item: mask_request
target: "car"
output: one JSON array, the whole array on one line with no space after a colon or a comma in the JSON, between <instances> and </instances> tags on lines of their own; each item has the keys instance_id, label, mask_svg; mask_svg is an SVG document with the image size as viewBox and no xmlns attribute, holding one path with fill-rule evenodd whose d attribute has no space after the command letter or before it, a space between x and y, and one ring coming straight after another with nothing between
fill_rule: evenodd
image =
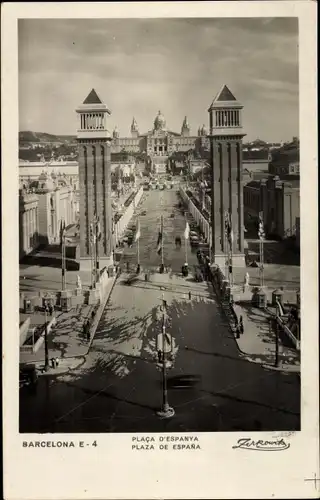
<instances>
[{"instance_id":1,"label":"car","mask_svg":"<svg viewBox=\"0 0 320 500\"><path fill-rule=\"evenodd\" d=\"M38 381L38 372L35 364L21 364L19 367L19 383L20 387L26 385L35 385Z\"/></svg>"},{"instance_id":2,"label":"car","mask_svg":"<svg viewBox=\"0 0 320 500\"><path fill-rule=\"evenodd\" d=\"M147 215L147 211L145 210L141 212L141 216L146 216Z\"/></svg>"}]
</instances>

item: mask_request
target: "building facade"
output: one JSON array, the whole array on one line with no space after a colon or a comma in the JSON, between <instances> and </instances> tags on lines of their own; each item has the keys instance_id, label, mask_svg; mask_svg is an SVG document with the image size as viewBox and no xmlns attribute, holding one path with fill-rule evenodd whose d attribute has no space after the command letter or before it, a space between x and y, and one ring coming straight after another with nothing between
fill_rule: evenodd
<instances>
[{"instance_id":1,"label":"building facade","mask_svg":"<svg viewBox=\"0 0 320 500\"><path fill-rule=\"evenodd\" d=\"M60 244L61 231L63 226L67 226L76 223L78 215L78 203L77 194L71 186L65 181L57 176L47 175L44 171L37 180L27 181L20 181L19 200L19 228L20 232L19 239L19 257L20 259L34 250L41 244L45 245L52 244Z\"/></svg>"},{"instance_id":2,"label":"building facade","mask_svg":"<svg viewBox=\"0 0 320 500\"><path fill-rule=\"evenodd\" d=\"M210 139L210 162L212 175L211 198L212 251L213 261L219 265L224 266L227 252L229 252L229 243L225 236L225 229L226 213L229 214L233 237L231 244L232 266L241 267L245 266L244 251L243 191L242 168L242 140L245 135L242 126L242 106L236 99L226 85L225 85L215 97L208 111L209 115L210 129L209 135Z\"/></svg>"},{"instance_id":3,"label":"building facade","mask_svg":"<svg viewBox=\"0 0 320 500\"><path fill-rule=\"evenodd\" d=\"M26 255L27 255L38 247L40 243L39 232L39 218L38 195L32 192L28 192L21 187L19 191L19 259L21 259Z\"/></svg>"},{"instance_id":4,"label":"building facade","mask_svg":"<svg viewBox=\"0 0 320 500\"><path fill-rule=\"evenodd\" d=\"M293 236L297 234L297 220L300 221L300 193L299 180L294 180L290 182L282 180L277 176L257 181L253 181L244 186L244 209L246 216L258 221L259 213L262 211L266 235L270 237L276 237L283 239Z\"/></svg>"},{"instance_id":5,"label":"building facade","mask_svg":"<svg viewBox=\"0 0 320 500\"><path fill-rule=\"evenodd\" d=\"M112 219L111 196L111 136L106 127L106 116L112 114L101 100L93 88L88 96L76 111L79 119L79 127L77 133L78 149L80 200L80 270L91 271L92 247L93 238L96 242L95 249L97 261L97 270L113 263L112 250Z\"/></svg>"},{"instance_id":6,"label":"building facade","mask_svg":"<svg viewBox=\"0 0 320 500\"><path fill-rule=\"evenodd\" d=\"M268 170L270 175L277 176L281 178L288 175L300 175L300 153L298 144L294 143L284 145L281 149L271 152L269 156L269 165Z\"/></svg>"},{"instance_id":7,"label":"building facade","mask_svg":"<svg viewBox=\"0 0 320 500\"><path fill-rule=\"evenodd\" d=\"M120 137L118 127L114 128L111 146L112 153L118 153L124 150L133 153L145 153L152 157L165 156L169 156L175 152L180 151L188 151L191 149L209 148L209 142L207 136L207 131L205 126L199 127L197 135L191 135L191 129L187 117L185 116L182 124L180 133L174 132L167 128L166 121L160 110L154 120L152 129L144 133L140 134L138 124L134 117L131 125L131 137Z\"/></svg>"},{"instance_id":8,"label":"building facade","mask_svg":"<svg viewBox=\"0 0 320 500\"><path fill-rule=\"evenodd\" d=\"M39 176L44 172L48 175L56 176L61 179L63 179L77 191L79 188L78 161L62 161L44 162L46 161L32 162L20 160L19 163L19 180L23 183L30 183L30 181L38 180Z\"/></svg>"}]
</instances>

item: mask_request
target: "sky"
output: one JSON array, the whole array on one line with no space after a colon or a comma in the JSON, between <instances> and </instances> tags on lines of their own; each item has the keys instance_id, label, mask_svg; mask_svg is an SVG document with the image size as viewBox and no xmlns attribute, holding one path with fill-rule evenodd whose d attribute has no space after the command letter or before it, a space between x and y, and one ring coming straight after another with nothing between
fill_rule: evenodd
<instances>
[{"instance_id":1,"label":"sky","mask_svg":"<svg viewBox=\"0 0 320 500\"><path fill-rule=\"evenodd\" d=\"M121 137L130 136L130 126L134 115L141 133L152 129L155 116L160 109L170 130L180 132L183 119L187 114L192 134L196 135L199 125L208 125L208 108L220 88L226 84L244 107L243 114L244 131L247 135L246 140L286 141L299 134L298 110L299 106L298 43L298 20L293 18L216 18L178 19L43 19L19 20L19 129L56 134L76 134L77 120L75 111L93 87L112 113L108 125L110 132L117 125Z\"/></svg>"}]
</instances>

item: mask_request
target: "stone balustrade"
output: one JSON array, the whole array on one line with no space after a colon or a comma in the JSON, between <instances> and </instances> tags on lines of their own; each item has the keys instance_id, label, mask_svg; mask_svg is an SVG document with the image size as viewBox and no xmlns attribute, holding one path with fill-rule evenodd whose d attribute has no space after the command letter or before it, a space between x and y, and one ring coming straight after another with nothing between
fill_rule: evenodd
<instances>
[{"instance_id":1,"label":"stone balustrade","mask_svg":"<svg viewBox=\"0 0 320 500\"><path fill-rule=\"evenodd\" d=\"M187 209L194 219L199 226L201 231L209 243L210 239L210 224L208 220L205 216L197 206L196 204L196 200L192 200L188 195L183 187L180 186L180 195Z\"/></svg>"},{"instance_id":2,"label":"stone balustrade","mask_svg":"<svg viewBox=\"0 0 320 500\"><path fill-rule=\"evenodd\" d=\"M137 191L131 202L125 209L116 223L114 229L114 234L116 246L118 244L122 237L128 225L134 214L135 209L140 201L143 193L143 187L140 187Z\"/></svg>"}]
</instances>

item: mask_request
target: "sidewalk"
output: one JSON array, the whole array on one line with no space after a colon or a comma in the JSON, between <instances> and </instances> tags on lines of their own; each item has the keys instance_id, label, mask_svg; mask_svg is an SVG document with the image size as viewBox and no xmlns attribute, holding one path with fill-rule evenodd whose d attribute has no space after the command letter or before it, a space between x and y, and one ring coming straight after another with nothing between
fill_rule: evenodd
<instances>
[{"instance_id":1,"label":"sidewalk","mask_svg":"<svg viewBox=\"0 0 320 500\"><path fill-rule=\"evenodd\" d=\"M235 303L233 307L238 318L243 317L244 332L239 339L236 339L239 349L250 361L263 364L269 367L274 367L275 361L276 342L275 333L270 329L269 322L270 315L265 311L252 306L250 303L246 304ZM300 373L300 353L290 344L289 340L279 338L279 370Z\"/></svg>"},{"instance_id":2,"label":"sidewalk","mask_svg":"<svg viewBox=\"0 0 320 500\"><path fill-rule=\"evenodd\" d=\"M111 293L117 277L114 277L109 279L106 289L106 294L104 302L99 305L97 309L97 305L83 305L64 313L57 314L57 321L52 331L48 336L49 361L52 358L59 358L59 366L55 369L50 370L45 374L56 374L68 371L82 364L90 349L99 322L103 311ZM45 358L44 342L36 353L20 353L20 363L35 363L39 368L43 366ZM91 316L93 310L96 310L95 315L90 326L90 340L88 341L83 333L83 325L85 320Z\"/></svg>"},{"instance_id":3,"label":"sidewalk","mask_svg":"<svg viewBox=\"0 0 320 500\"><path fill-rule=\"evenodd\" d=\"M89 318L93 309L93 306L84 305L78 308L71 309L69 312L61 313L57 313L57 322L48 336L48 340L49 358L57 358L61 359L84 355L88 352L88 343L83 334L83 324L86 319ZM27 363L44 361L45 357L45 348L43 343L39 350L35 353L20 353L20 362ZM32 317L31 324L34 321Z\"/></svg>"}]
</instances>

